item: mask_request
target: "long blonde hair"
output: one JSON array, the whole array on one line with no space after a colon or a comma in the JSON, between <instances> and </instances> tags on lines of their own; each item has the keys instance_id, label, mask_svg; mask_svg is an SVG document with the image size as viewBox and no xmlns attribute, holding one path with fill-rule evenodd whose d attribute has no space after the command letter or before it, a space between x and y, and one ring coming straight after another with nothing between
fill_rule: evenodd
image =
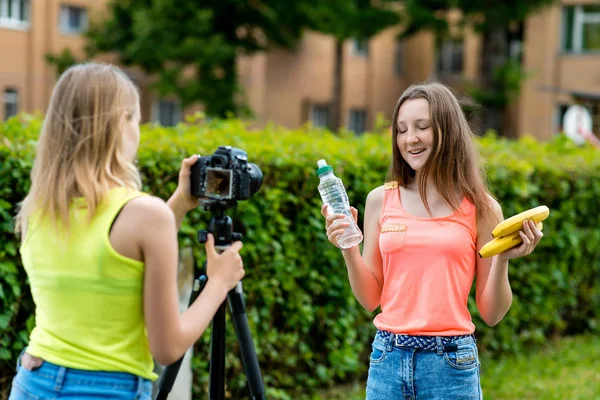
<instances>
[{"instance_id":1,"label":"long blonde hair","mask_svg":"<svg viewBox=\"0 0 600 400\"><path fill-rule=\"evenodd\" d=\"M474 135L455 95L446 85L437 82L412 85L406 89L397 102L394 109L392 131L393 158L385 181L398 181L400 185L410 185L415 179L416 173L403 158L397 145L397 137L399 130L397 121L400 108L407 100L420 98L428 101L430 108L430 116L433 133L433 152L423 167L418 184L419 192L427 211L431 215L426 196L426 186L428 179L432 179L436 189L453 211L460 207L455 195L457 189L475 205L478 215L482 216L492 212L486 178L474 141Z\"/></svg>"},{"instance_id":2,"label":"long blonde hair","mask_svg":"<svg viewBox=\"0 0 600 400\"><path fill-rule=\"evenodd\" d=\"M124 156L124 142L119 124L124 112L130 118L137 111L139 96L137 88L124 72L111 65L96 63L86 63L73 66L62 74L53 90L37 146L36 154L31 174L31 189L20 205L16 220L16 232L21 233L33 211L41 217L47 217L56 225L59 221L68 231L69 221L69 209L72 199L82 196L86 201L89 218L93 216L104 195L115 185L137 190L141 188L140 174L134 164Z\"/></svg>"}]
</instances>

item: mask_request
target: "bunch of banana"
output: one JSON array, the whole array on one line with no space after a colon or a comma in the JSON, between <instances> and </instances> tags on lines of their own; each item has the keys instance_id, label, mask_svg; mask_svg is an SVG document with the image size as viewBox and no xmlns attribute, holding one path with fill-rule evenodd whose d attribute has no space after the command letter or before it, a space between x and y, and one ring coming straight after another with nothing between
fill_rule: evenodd
<instances>
[{"instance_id":1,"label":"bunch of banana","mask_svg":"<svg viewBox=\"0 0 600 400\"><path fill-rule=\"evenodd\" d=\"M549 215L550 211L547 206L539 206L523 212L509 218L499 223L492 232L494 239L487 243L480 249L479 254L480 258L487 258L503 252L522 243L522 239L519 233L523 227L523 222L530 219L536 223L537 228L541 230L543 227L542 221L546 219Z\"/></svg>"}]
</instances>

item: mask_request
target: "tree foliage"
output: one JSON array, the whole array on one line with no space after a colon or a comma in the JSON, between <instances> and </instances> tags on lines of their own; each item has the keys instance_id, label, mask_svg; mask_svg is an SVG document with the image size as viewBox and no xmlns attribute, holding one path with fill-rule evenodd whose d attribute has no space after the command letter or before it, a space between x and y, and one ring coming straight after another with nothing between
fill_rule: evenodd
<instances>
[{"instance_id":1,"label":"tree foliage","mask_svg":"<svg viewBox=\"0 0 600 400\"><path fill-rule=\"evenodd\" d=\"M131 0L127 1L112 1L109 5L108 17L93 24L88 33L88 54L116 53L121 63L128 66L137 66L156 77L154 87L163 95L174 94L186 106L199 101L203 103L208 115L223 116L230 112L236 114L243 113L244 107L237 97L240 92L236 67L236 58L240 55L265 50L273 46L294 47L307 23L307 1L284 2L276 0L255 0L251 1L231 0Z\"/></svg>"},{"instance_id":2,"label":"tree foliage","mask_svg":"<svg viewBox=\"0 0 600 400\"><path fill-rule=\"evenodd\" d=\"M237 56L251 54L277 46L293 49L306 28L344 36L368 36L372 21L380 18L382 14L376 13L374 8L363 6L364 0L353 2L338 0L319 2L308 0L283 1L279 0L177 0L131 0L109 2L108 18L95 22L88 33L88 54L116 53L124 65L137 66L156 77L154 87L163 95L173 94L186 106L199 101L204 104L206 113L212 116L224 116L230 113L241 115L248 110L243 103L236 68Z\"/></svg>"},{"instance_id":3,"label":"tree foliage","mask_svg":"<svg viewBox=\"0 0 600 400\"><path fill-rule=\"evenodd\" d=\"M366 312L352 295L342 253L326 239L314 161L325 157L347 186L350 202L359 209L359 227L364 228L364 203L370 191L384 181L392 150L387 129L378 134L352 135L345 133L335 135L321 129L287 129L271 126L257 131L234 119L225 121L214 119L183 124L175 128L143 126L137 165L144 179L144 191L165 199L175 191L181 158L191 153L209 154L223 143L245 149L265 175L258 193L229 211L236 232L242 233L244 244L242 251L246 273L243 281L247 314L268 400L315 399L315 389L334 384L365 380L375 327L371 324L375 313ZM491 189L507 217L544 203L552 210L544 225L544 237L532 255L511 260L509 270L513 298L512 307L500 324L489 328L478 315L474 287L469 302L480 350L491 355L527 352L529 345L542 345L558 335L588 332L600 333L600 184L600 157L592 145L578 147L564 135L542 143L525 136L516 142L489 136L476 140ZM29 176L43 120L22 115L0 124L0 309L0 377L13 378L16 359L26 345L35 321L35 308L19 253L19 240L14 234L14 210L30 188ZM248 399L246 380L232 323L227 322L226 379L229 399ZM204 247L197 242L197 230L209 226L212 214L199 208L188 213L178 234L180 249L192 248L199 267L205 259ZM196 344L194 359L194 399L205 399L209 377L210 332L206 332ZM2 390L11 379L0 379L0 399Z\"/></svg>"}]
</instances>

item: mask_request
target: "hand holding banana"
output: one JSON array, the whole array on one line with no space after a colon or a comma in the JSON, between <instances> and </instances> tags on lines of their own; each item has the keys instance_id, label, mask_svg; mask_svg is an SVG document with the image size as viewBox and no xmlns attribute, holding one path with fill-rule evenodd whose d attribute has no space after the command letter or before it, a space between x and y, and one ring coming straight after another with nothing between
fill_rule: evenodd
<instances>
[{"instance_id":1,"label":"hand holding banana","mask_svg":"<svg viewBox=\"0 0 600 400\"><path fill-rule=\"evenodd\" d=\"M497 254L502 253L510 249L523 243L525 238L531 245L531 239L527 236L527 231L532 232L531 226L525 222L531 220L541 232L543 226L542 221L546 219L549 215L550 209L545 206L539 206L523 212L507 219L499 223L492 232L493 239L482 247L479 252L479 257L484 258L491 257ZM533 244L534 248L541 236Z\"/></svg>"}]
</instances>

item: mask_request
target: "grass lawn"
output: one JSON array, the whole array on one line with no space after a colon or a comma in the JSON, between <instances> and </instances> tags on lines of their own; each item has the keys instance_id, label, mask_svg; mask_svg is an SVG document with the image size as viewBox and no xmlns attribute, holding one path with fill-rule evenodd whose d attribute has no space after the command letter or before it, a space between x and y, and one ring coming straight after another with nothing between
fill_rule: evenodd
<instances>
[{"instance_id":1,"label":"grass lawn","mask_svg":"<svg viewBox=\"0 0 600 400\"><path fill-rule=\"evenodd\" d=\"M481 383L485 400L600 400L600 338L592 335L563 338L531 353L508 356L497 360L481 355ZM314 400L365 400L363 383L337 388L314 398Z\"/></svg>"}]
</instances>

